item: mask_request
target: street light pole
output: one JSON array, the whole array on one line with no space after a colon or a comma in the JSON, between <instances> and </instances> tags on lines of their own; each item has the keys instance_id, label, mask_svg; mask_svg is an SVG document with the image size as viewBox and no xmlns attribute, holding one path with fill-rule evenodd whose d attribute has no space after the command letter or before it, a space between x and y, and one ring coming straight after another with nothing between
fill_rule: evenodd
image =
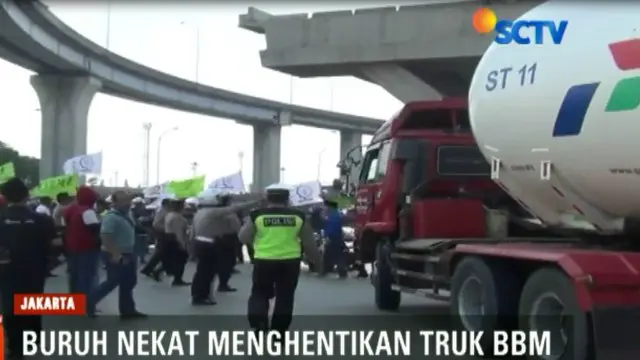
<instances>
[{"instance_id":1,"label":"street light pole","mask_svg":"<svg viewBox=\"0 0 640 360\"><path fill-rule=\"evenodd\" d=\"M160 179L161 157L161 143L164 136L168 134L177 130L179 130L177 126L174 127L165 131L159 135L157 143L157 158L156 179L156 184L160 184Z\"/></svg>"},{"instance_id":2,"label":"street light pole","mask_svg":"<svg viewBox=\"0 0 640 360\"><path fill-rule=\"evenodd\" d=\"M149 187L150 167L150 134L153 123L147 122L143 124L144 135L143 170L143 184L145 187Z\"/></svg>"},{"instance_id":3,"label":"street light pole","mask_svg":"<svg viewBox=\"0 0 640 360\"><path fill-rule=\"evenodd\" d=\"M110 49L110 45L111 25L111 1L109 0L107 2L107 9L106 30L106 38L105 47L108 51Z\"/></svg>"},{"instance_id":4,"label":"street light pole","mask_svg":"<svg viewBox=\"0 0 640 360\"><path fill-rule=\"evenodd\" d=\"M196 53L195 66L195 82L199 84L200 56L200 46L201 42L200 37L200 28L197 24L196 27L196 50L195 55Z\"/></svg>"},{"instance_id":5,"label":"street light pole","mask_svg":"<svg viewBox=\"0 0 640 360\"><path fill-rule=\"evenodd\" d=\"M195 24L196 39L195 50L195 82L199 84L200 74L200 51L201 39L200 28L199 24ZM181 21L180 24L182 25L186 25L189 23L186 21Z\"/></svg>"}]
</instances>

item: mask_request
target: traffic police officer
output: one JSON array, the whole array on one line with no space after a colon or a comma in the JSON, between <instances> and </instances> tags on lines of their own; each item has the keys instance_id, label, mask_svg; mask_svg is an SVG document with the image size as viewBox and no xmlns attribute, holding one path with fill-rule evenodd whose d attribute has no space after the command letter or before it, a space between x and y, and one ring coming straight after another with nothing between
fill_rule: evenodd
<instances>
[{"instance_id":1,"label":"traffic police officer","mask_svg":"<svg viewBox=\"0 0 640 360\"><path fill-rule=\"evenodd\" d=\"M281 332L288 330L291 323L294 303L294 297L300 273L300 268L303 248L310 261L318 266L321 262L321 257L314 240L313 231L304 213L289 206L289 190L281 189L267 189L267 207L262 208L252 211L247 222L243 226L239 233L240 241L246 245L253 246L254 252L253 282L250 297L248 303L248 319L251 327L256 330L266 330L270 329ZM269 300L274 294L275 287L275 303L272 319L269 327Z\"/></svg>"},{"instance_id":2,"label":"traffic police officer","mask_svg":"<svg viewBox=\"0 0 640 360\"><path fill-rule=\"evenodd\" d=\"M0 192L7 202L7 206L0 210L0 293L2 301L3 325L8 339L9 358L23 358L23 331L34 331L39 332L42 328L42 316L17 316L13 314L13 295L19 293L43 293L48 272L47 261L52 242L57 236L55 226L51 217L37 213L27 207L29 192L23 181L18 178L12 178L0 186Z\"/></svg>"},{"instance_id":3,"label":"traffic police officer","mask_svg":"<svg viewBox=\"0 0 640 360\"><path fill-rule=\"evenodd\" d=\"M229 287L228 282L232 268L227 265L233 260L234 253L224 252L230 243L232 247L234 242L229 242L231 236L233 241L240 227L237 213L256 206L258 202L252 202L230 205L230 196L221 194L217 196L209 196L199 199L199 209L194 216L192 227L194 252L198 261L191 288L192 305L215 305L216 303L211 294L211 288L214 276L218 273L219 281L218 291L235 291Z\"/></svg>"}]
</instances>

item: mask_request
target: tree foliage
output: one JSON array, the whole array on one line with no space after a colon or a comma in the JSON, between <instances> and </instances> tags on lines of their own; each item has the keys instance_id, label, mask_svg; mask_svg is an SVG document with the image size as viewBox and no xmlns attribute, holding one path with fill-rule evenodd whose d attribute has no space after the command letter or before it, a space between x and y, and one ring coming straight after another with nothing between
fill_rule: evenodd
<instances>
[{"instance_id":1,"label":"tree foliage","mask_svg":"<svg viewBox=\"0 0 640 360\"><path fill-rule=\"evenodd\" d=\"M39 180L39 159L27 156L20 155L17 151L12 148L0 140L0 165L9 162L13 162L15 168L16 176L22 178L31 185L37 184Z\"/></svg>"}]
</instances>

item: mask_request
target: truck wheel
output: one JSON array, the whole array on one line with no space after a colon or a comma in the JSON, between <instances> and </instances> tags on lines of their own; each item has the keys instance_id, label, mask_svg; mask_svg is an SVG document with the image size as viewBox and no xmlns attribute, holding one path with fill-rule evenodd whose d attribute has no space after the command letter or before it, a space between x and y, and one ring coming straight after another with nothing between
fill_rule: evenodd
<instances>
[{"instance_id":1,"label":"truck wheel","mask_svg":"<svg viewBox=\"0 0 640 360\"><path fill-rule=\"evenodd\" d=\"M543 268L533 273L526 282L521 295L519 307L519 329L525 331L551 331L551 355L528 357L532 359L557 360L585 360L589 358L590 341L587 317L578 304L573 283L565 273L555 268Z\"/></svg>"},{"instance_id":2,"label":"truck wheel","mask_svg":"<svg viewBox=\"0 0 640 360\"><path fill-rule=\"evenodd\" d=\"M375 294L375 302L378 309L386 311L394 311L399 308L401 297L401 293L392 289L393 277L390 265L387 260L386 248L385 243L381 242L376 245L376 260L374 264L374 270L375 274L372 278Z\"/></svg>"},{"instance_id":3,"label":"truck wheel","mask_svg":"<svg viewBox=\"0 0 640 360\"><path fill-rule=\"evenodd\" d=\"M494 331L516 327L516 320L510 321L517 313L517 303L519 295L516 276L512 272L502 271L497 264L494 268L481 258L477 257L466 257L456 267L451 282L451 291L450 310L456 321L457 328L468 331L483 331L488 334ZM483 336L481 344L485 357L493 357L493 341L492 336Z\"/></svg>"}]
</instances>

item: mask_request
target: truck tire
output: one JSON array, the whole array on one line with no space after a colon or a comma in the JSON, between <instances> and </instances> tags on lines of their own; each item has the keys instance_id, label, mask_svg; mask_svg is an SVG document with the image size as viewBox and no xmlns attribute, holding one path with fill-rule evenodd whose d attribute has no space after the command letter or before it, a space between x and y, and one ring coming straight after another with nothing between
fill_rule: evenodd
<instances>
[{"instance_id":1,"label":"truck tire","mask_svg":"<svg viewBox=\"0 0 640 360\"><path fill-rule=\"evenodd\" d=\"M375 302L378 309L385 311L394 311L398 309L401 301L401 293L392 289L393 277L390 265L388 262L386 254L386 243L382 242L379 242L376 247L376 260L374 264L375 270L375 274L372 278L375 294Z\"/></svg>"},{"instance_id":2,"label":"truck tire","mask_svg":"<svg viewBox=\"0 0 640 360\"><path fill-rule=\"evenodd\" d=\"M518 310L517 306L519 295L516 276L511 272L503 270L498 264L491 266L480 257L470 256L461 260L456 267L451 282L451 290L450 311L457 329L477 332L482 330L486 334L490 334L495 330L512 329L517 326L516 316ZM481 357L494 357L493 348L493 336L482 336L481 345L484 353Z\"/></svg>"},{"instance_id":3,"label":"truck tire","mask_svg":"<svg viewBox=\"0 0 640 360\"><path fill-rule=\"evenodd\" d=\"M538 270L529 277L525 284L521 295L519 307L519 329L525 331L548 330L552 332L551 339L551 349L553 356L529 357L530 359L559 360L584 360L589 359L590 342L589 327L587 316L579 307L573 284L571 280L565 273L558 269L549 267ZM568 323L563 322L562 314L570 314Z\"/></svg>"}]
</instances>

